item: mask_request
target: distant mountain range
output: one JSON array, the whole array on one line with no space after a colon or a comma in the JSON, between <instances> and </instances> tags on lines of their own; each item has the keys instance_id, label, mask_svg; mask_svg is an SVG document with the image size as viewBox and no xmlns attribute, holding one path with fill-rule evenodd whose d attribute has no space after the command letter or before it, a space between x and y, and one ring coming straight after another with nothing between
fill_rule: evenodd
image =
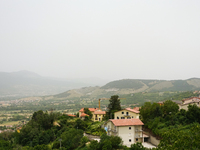
<instances>
[{"instance_id":1,"label":"distant mountain range","mask_svg":"<svg viewBox=\"0 0 200 150\"><path fill-rule=\"evenodd\" d=\"M47 77L43 77L35 73L28 71L25 70L23 71L9 73L5 72L0 72L0 97L15 97L34 96L38 96L51 95L63 92L72 89L79 88L87 86L94 86L99 84L102 85L106 83L106 82L96 78L78 79L67 79L63 79Z\"/></svg>"},{"instance_id":2,"label":"distant mountain range","mask_svg":"<svg viewBox=\"0 0 200 150\"><path fill-rule=\"evenodd\" d=\"M94 87L87 87L78 89L70 90L60 94L55 95L54 97L61 98L66 98L83 97L94 98L105 97L109 97L116 94L119 95L136 93L141 92L154 92L175 91L187 91L200 90L200 79L198 78L190 78L192 79L184 80L173 80L169 81L165 80L151 80L131 79L126 79L114 81L108 83L101 87L98 86Z\"/></svg>"},{"instance_id":3,"label":"distant mountain range","mask_svg":"<svg viewBox=\"0 0 200 150\"><path fill-rule=\"evenodd\" d=\"M44 77L43 77L35 73L27 71L20 71L18 72L8 73L4 72L0 72L0 97L18 97L33 96L37 96L53 95L58 98L66 97L64 98L83 97L95 98L100 97L110 97L111 95L118 94L118 95L134 93L143 92L153 92L160 91L158 92L169 91L183 91L200 90L200 78L193 78L186 80L173 80L169 81L165 80L153 80L131 79L126 79L109 82L99 79L95 78L79 79L70 79L72 80Z\"/></svg>"}]
</instances>

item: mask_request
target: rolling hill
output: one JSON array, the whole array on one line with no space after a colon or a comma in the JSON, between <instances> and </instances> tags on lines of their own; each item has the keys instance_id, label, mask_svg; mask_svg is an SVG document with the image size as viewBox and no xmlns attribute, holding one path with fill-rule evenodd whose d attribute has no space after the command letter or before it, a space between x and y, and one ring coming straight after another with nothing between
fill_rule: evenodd
<instances>
[{"instance_id":1,"label":"rolling hill","mask_svg":"<svg viewBox=\"0 0 200 150\"><path fill-rule=\"evenodd\" d=\"M125 79L109 82L103 86L93 86L96 84L94 78L92 81L95 83L92 85L91 83L89 84L78 81L72 80L73 81L68 80L53 78L43 77L35 73L27 71L21 71L17 72L8 73L4 72L0 72L0 98L9 97L21 97L36 96L55 95L52 96L58 99L69 98L79 98L81 97L90 98L109 97L116 94L118 95L131 94L142 92L152 92L175 91L185 91L200 90L200 78L193 78L186 80L170 80L172 81L164 80L154 80L132 79Z\"/></svg>"},{"instance_id":2,"label":"rolling hill","mask_svg":"<svg viewBox=\"0 0 200 150\"><path fill-rule=\"evenodd\" d=\"M101 87L98 86L94 87L86 87L79 89L75 89L67 91L66 92L55 95L55 97L63 98L66 97L66 98L81 97L95 98L104 97L109 97L116 94L119 95L128 94L132 94L140 92L154 92L175 91L182 91L180 92L187 91L200 90L200 79L198 78L190 78L192 79L184 80L173 80L169 81L165 80L152 80L132 79L126 79L114 81L110 82L105 85Z\"/></svg>"},{"instance_id":3,"label":"rolling hill","mask_svg":"<svg viewBox=\"0 0 200 150\"><path fill-rule=\"evenodd\" d=\"M10 73L4 72L0 72L0 97L17 97L34 96L38 96L51 95L59 93L66 91L70 89L79 88L84 86L88 86L89 84L78 82L70 81L62 79L43 77L35 73L24 70L25 71L14 72Z\"/></svg>"}]
</instances>

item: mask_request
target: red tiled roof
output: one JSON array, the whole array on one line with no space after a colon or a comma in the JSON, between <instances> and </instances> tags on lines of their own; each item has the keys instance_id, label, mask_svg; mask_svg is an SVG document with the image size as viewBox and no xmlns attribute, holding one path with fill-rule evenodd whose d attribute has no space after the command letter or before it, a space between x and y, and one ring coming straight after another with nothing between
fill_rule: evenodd
<instances>
[{"instance_id":1,"label":"red tiled roof","mask_svg":"<svg viewBox=\"0 0 200 150\"><path fill-rule=\"evenodd\" d=\"M144 125L142 121L139 119L134 118L132 119L111 119L109 120L113 122L112 123L116 126L125 126L140 125Z\"/></svg>"},{"instance_id":2,"label":"red tiled roof","mask_svg":"<svg viewBox=\"0 0 200 150\"><path fill-rule=\"evenodd\" d=\"M102 114L103 115L107 113L104 111L98 110L93 113L95 114Z\"/></svg>"},{"instance_id":3,"label":"red tiled roof","mask_svg":"<svg viewBox=\"0 0 200 150\"><path fill-rule=\"evenodd\" d=\"M200 98L198 97L191 97L189 98L184 99L181 101L193 100L191 99L196 99L200 100Z\"/></svg>"},{"instance_id":4,"label":"red tiled roof","mask_svg":"<svg viewBox=\"0 0 200 150\"><path fill-rule=\"evenodd\" d=\"M139 111L140 107L134 107L133 110Z\"/></svg>"},{"instance_id":5,"label":"red tiled roof","mask_svg":"<svg viewBox=\"0 0 200 150\"><path fill-rule=\"evenodd\" d=\"M76 115L68 114L67 115L69 116L76 117Z\"/></svg>"},{"instance_id":6,"label":"red tiled roof","mask_svg":"<svg viewBox=\"0 0 200 150\"><path fill-rule=\"evenodd\" d=\"M99 109L97 108L89 108L88 107L89 111L93 112ZM80 112L84 112L84 108L82 108L78 111Z\"/></svg>"},{"instance_id":7,"label":"red tiled roof","mask_svg":"<svg viewBox=\"0 0 200 150\"><path fill-rule=\"evenodd\" d=\"M90 116L84 113L81 113L81 115L80 117Z\"/></svg>"},{"instance_id":8,"label":"red tiled roof","mask_svg":"<svg viewBox=\"0 0 200 150\"><path fill-rule=\"evenodd\" d=\"M129 108L126 108L124 109L135 113L140 113L140 111Z\"/></svg>"}]
</instances>

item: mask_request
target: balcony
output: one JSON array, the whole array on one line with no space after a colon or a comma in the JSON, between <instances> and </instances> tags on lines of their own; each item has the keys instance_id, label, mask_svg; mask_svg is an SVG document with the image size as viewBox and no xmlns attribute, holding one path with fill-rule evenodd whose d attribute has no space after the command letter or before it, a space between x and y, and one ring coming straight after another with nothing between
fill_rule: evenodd
<instances>
[{"instance_id":1,"label":"balcony","mask_svg":"<svg viewBox=\"0 0 200 150\"><path fill-rule=\"evenodd\" d=\"M140 135L135 135L135 138L142 138L142 136Z\"/></svg>"},{"instance_id":2,"label":"balcony","mask_svg":"<svg viewBox=\"0 0 200 150\"><path fill-rule=\"evenodd\" d=\"M142 132L142 130L140 129L136 129L135 132Z\"/></svg>"},{"instance_id":3,"label":"balcony","mask_svg":"<svg viewBox=\"0 0 200 150\"><path fill-rule=\"evenodd\" d=\"M126 117L130 116L130 114L124 114L125 118Z\"/></svg>"},{"instance_id":4,"label":"balcony","mask_svg":"<svg viewBox=\"0 0 200 150\"><path fill-rule=\"evenodd\" d=\"M119 132L115 129L108 128L107 130L112 132L115 133Z\"/></svg>"}]
</instances>

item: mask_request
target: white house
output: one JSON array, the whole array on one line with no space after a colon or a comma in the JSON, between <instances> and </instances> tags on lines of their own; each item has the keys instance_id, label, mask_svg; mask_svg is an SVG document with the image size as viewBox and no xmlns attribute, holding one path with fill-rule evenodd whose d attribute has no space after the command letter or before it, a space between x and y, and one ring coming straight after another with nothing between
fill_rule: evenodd
<instances>
[{"instance_id":1,"label":"white house","mask_svg":"<svg viewBox=\"0 0 200 150\"><path fill-rule=\"evenodd\" d=\"M129 147L133 144L137 142L143 142L142 125L144 125L142 121L140 119L134 118L132 119L111 119L107 121L104 125L104 129L107 130L107 134L110 135L118 136L122 138L123 144Z\"/></svg>"}]
</instances>

